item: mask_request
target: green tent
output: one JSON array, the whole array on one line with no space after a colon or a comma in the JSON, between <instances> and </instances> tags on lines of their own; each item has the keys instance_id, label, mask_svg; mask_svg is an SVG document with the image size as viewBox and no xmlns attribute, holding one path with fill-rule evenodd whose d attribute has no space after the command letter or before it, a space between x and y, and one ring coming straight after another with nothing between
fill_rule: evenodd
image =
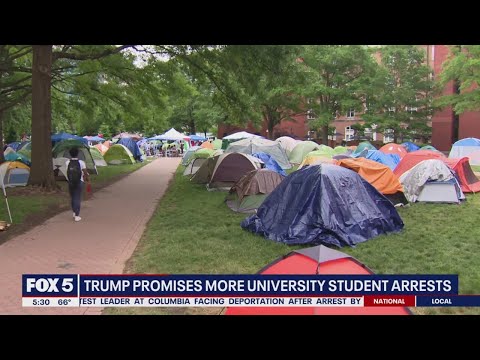
<instances>
[{"instance_id":1,"label":"green tent","mask_svg":"<svg viewBox=\"0 0 480 360\"><path fill-rule=\"evenodd\" d=\"M198 158L208 158L212 156L215 152L215 150L204 148L203 148L194 152L192 156L193 159Z\"/></svg>"},{"instance_id":2,"label":"green tent","mask_svg":"<svg viewBox=\"0 0 480 360\"><path fill-rule=\"evenodd\" d=\"M420 151L421 150L425 150L438 151L437 149L430 145L428 145L421 147Z\"/></svg>"},{"instance_id":3,"label":"green tent","mask_svg":"<svg viewBox=\"0 0 480 360\"><path fill-rule=\"evenodd\" d=\"M79 153L78 158L84 161L86 165L87 169L90 174L98 174L94 160L90 152L90 148L82 142L78 140L71 139L67 139L59 142L55 145L52 151L53 158L66 158L71 159L70 149L75 147L79 149Z\"/></svg>"},{"instance_id":4,"label":"green tent","mask_svg":"<svg viewBox=\"0 0 480 360\"><path fill-rule=\"evenodd\" d=\"M347 154L348 152L349 151L347 147L339 146L337 146L333 149L336 156L337 155Z\"/></svg>"},{"instance_id":5,"label":"green tent","mask_svg":"<svg viewBox=\"0 0 480 360\"><path fill-rule=\"evenodd\" d=\"M256 209L258 209L268 195L266 194L257 194L253 195L245 196L241 199L239 197L236 193L230 194L229 193L226 198L225 201L228 207L232 210L236 212L245 213L249 214L250 213L255 213Z\"/></svg>"},{"instance_id":6,"label":"green tent","mask_svg":"<svg viewBox=\"0 0 480 360\"><path fill-rule=\"evenodd\" d=\"M222 145L223 143L221 139L217 139L212 142L212 143L214 147L214 150L218 150L222 149Z\"/></svg>"},{"instance_id":7,"label":"green tent","mask_svg":"<svg viewBox=\"0 0 480 360\"><path fill-rule=\"evenodd\" d=\"M377 150L370 142L366 141L364 142L362 142L359 144L354 152L354 154L358 154L361 153L364 149L371 150Z\"/></svg>"},{"instance_id":8,"label":"green tent","mask_svg":"<svg viewBox=\"0 0 480 360\"><path fill-rule=\"evenodd\" d=\"M304 158L304 159L308 157L325 157L332 158L334 154L333 152L327 149L323 148L323 149L316 150L308 153Z\"/></svg>"},{"instance_id":9,"label":"green tent","mask_svg":"<svg viewBox=\"0 0 480 360\"><path fill-rule=\"evenodd\" d=\"M107 164L104 158L99 149L94 146L90 146L90 152L94 161L96 166L107 166Z\"/></svg>"},{"instance_id":10,"label":"green tent","mask_svg":"<svg viewBox=\"0 0 480 360\"><path fill-rule=\"evenodd\" d=\"M312 151L320 149L320 145L312 141L303 141L299 143L295 146L295 147L290 154L289 159L291 163L296 164L300 164L303 160L306 155Z\"/></svg>"},{"instance_id":11,"label":"green tent","mask_svg":"<svg viewBox=\"0 0 480 360\"><path fill-rule=\"evenodd\" d=\"M135 162L132 154L128 148L123 145L119 144L115 144L110 147L108 151L104 155L104 159L107 163L111 165L130 164L134 164Z\"/></svg>"}]
</instances>

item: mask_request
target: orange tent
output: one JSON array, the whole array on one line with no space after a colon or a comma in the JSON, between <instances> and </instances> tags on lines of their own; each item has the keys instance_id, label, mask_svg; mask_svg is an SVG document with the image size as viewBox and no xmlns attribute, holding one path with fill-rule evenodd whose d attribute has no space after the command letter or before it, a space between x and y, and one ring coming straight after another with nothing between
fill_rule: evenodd
<instances>
[{"instance_id":1,"label":"orange tent","mask_svg":"<svg viewBox=\"0 0 480 360\"><path fill-rule=\"evenodd\" d=\"M201 148L204 148L214 150L214 146L211 142L207 141L206 141L202 143Z\"/></svg>"},{"instance_id":2,"label":"orange tent","mask_svg":"<svg viewBox=\"0 0 480 360\"><path fill-rule=\"evenodd\" d=\"M95 145L94 145L101 153L103 156L107 150L108 152L109 147L106 146L102 144L97 144Z\"/></svg>"},{"instance_id":3,"label":"orange tent","mask_svg":"<svg viewBox=\"0 0 480 360\"><path fill-rule=\"evenodd\" d=\"M382 152L386 154L395 154L399 155L401 159L408 153L405 147L401 145L394 143L389 143L382 146L379 150Z\"/></svg>"},{"instance_id":4,"label":"orange tent","mask_svg":"<svg viewBox=\"0 0 480 360\"><path fill-rule=\"evenodd\" d=\"M342 159L337 161L338 165L352 170L356 172L383 194L393 195L399 192L403 192L403 188L398 178L394 174L392 170L387 166L378 162L364 158L350 158L348 159Z\"/></svg>"}]
</instances>

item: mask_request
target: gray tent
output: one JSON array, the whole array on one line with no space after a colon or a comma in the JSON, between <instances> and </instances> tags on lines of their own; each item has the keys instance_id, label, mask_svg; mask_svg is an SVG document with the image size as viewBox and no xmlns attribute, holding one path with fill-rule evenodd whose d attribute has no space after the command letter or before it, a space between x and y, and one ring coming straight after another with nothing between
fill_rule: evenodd
<instances>
[{"instance_id":1,"label":"gray tent","mask_svg":"<svg viewBox=\"0 0 480 360\"><path fill-rule=\"evenodd\" d=\"M290 169L291 165L288 159L285 149L277 142L265 139L252 138L248 138L243 140L237 141L229 145L225 152L226 153L242 153L250 155L262 152L271 155L282 168L283 169Z\"/></svg>"},{"instance_id":2,"label":"gray tent","mask_svg":"<svg viewBox=\"0 0 480 360\"><path fill-rule=\"evenodd\" d=\"M183 175L186 176L193 176L207 160L207 158L195 158L197 159L193 159L190 163L185 169Z\"/></svg>"},{"instance_id":3,"label":"gray tent","mask_svg":"<svg viewBox=\"0 0 480 360\"><path fill-rule=\"evenodd\" d=\"M259 159L249 155L241 153L227 153L220 156L216 164L207 188L211 189L228 190L246 174L250 171L262 168L263 162Z\"/></svg>"}]
</instances>

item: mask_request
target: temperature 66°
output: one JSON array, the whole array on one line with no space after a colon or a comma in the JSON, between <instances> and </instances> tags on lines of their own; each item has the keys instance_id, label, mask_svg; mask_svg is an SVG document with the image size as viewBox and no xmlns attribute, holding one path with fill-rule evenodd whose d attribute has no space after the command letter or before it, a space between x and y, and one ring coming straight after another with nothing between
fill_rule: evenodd
<instances>
[{"instance_id":1,"label":"temperature 66\u00b0","mask_svg":"<svg viewBox=\"0 0 480 360\"><path fill-rule=\"evenodd\" d=\"M59 299L58 301L58 305L68 305L71 301L71 299Z\"/></svg>"}]
</instances>

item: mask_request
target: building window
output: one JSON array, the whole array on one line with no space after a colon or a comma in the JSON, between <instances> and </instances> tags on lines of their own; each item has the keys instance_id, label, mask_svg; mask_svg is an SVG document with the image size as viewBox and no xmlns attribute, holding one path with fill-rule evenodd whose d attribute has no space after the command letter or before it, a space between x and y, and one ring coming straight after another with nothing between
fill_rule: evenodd
<instances>
[{"instance_id":1,"label":"building window","mask_svg":"<svg viewBox=\"0 0 480 360\"><path fill-rule=\"evenodd\" d=\"M328 139L334 141L336 141L336 134L337 132L335 127L333 130L333 135L328 135Z\"/></svg>"},{"instance_id":2,"label":"building window","mask_svg":"<svg viewBox=\"0 0 480 360\"><path fill-rule=\"evenodd\" d=\"M353 109L349 109L347 112L347 113L346 117L351 119L352 118L356 117L355 116L355 110Z\"/></svg>"},{"instance_id":3,"label":"building window","mask_svg":"<svg viewBox=\"0 0 480 360\"><path fill-rule=\"evenodd\" d=\"M354 129L353 129L349 126L348 125L345 129L345 136L344 140L347 141L345 142L352 141L354 137Z\"/></svg>"},{"instance_id":4,"label":"building window","mask_svg":"<svg viewBox=\"0 0 480 360\"><path fill-rule=\"evenodd\" d=\"M395 112L396 111L395 107L389 107L388 110L388 112Z\"/></svg>"},{"instance_id":5,"label":"building window","mask_svg":"<svg viewBox=\"0 0 480 360\"><path fill-rule=\"evenodd\" d=\"M405 110L410 113L417 112L417 107L412 107L406 106Z\"/></svg>"},{"instance_id":6,"label":"building window","mask_svg":"<svg viewBox=\"0 0 480 360\"><path fill-rule=\"evenodd\" d=\"M311 109L307 111L307 120L311 120L315 119L315 116L312 109Z\"/></svg>"},{"instance_id":7,"label":"building window","mask_svg":"<svg viewBox=\"0 0 480 360\"><path fill-rule=\"evenodd\" d=\"M368 139L373 140L373 132L371 128L365 128L364 131L364 136Z\"/></svg>"},{"instance_id":8,"label":"building window","mask_svg":"<svg viewBox=\"0 0 480 360\"><path fill-rule=\"evenodd\" d=\"M394 130L392 129L386 129L384 132L384 138L383 142L385 143L389 143L394 141Z\"/></svg>"},{"instance_id":9,"label":"building window","mask_svg":"<svg viewBox=\"0 0 480 360\"><path fill-rule=\"evenodd\" d=\"M307 102L308 104L312 104L313 103L313 99L311 98L307 98Z\"/></svg>"}]
</instances>

